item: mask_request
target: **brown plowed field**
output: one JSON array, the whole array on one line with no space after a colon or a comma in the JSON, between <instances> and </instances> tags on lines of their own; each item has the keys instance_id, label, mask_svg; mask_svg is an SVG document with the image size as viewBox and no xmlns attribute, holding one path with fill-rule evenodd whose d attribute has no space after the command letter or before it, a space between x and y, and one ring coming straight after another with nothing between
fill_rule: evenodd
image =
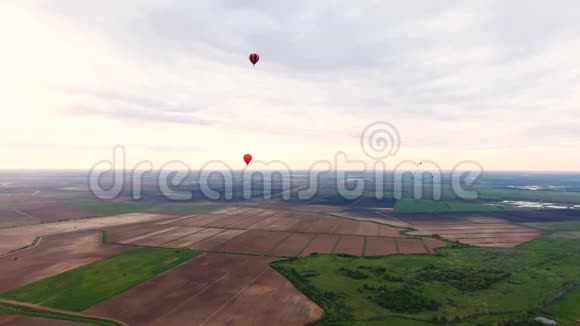
<instances>
[{"instance_id":1,"label":"brown plowed field","mask_svg":"<svg viewBox=\"0 0 580 326\"><path fill-rule=\"evenodd\" d=\"M308 217L300 217L302 218L298 218L298 222L292 226L289 230L290 231L302 232L306 232L309 230L313 223L314 223L319 219Z\"/></svg>"},{"instance_id":2,"label":"brown plowed field","mask_svg":"<svg viewBox=\"0 0 580 326\"><path fill-rule=\"evenodd\" d=\"M272 250L271 254L278 256L296 256L300 254L300 253L310 241L314 238L315 234L298 233L294 233L288 238Z\"/></svg>"},{"instance_id":3,"label":"brown plowed field","mask_svg":"<svg viewBox=\"0 0 580 326\"><path fill-rule=\"evenodd\" d=\"M361 222L357 222L348 220L342 220L334 229L330 231L330 233L335 234L356 234L356 232Z\"/></svg>"},{"instance_id":4,"label":"brown plowed field","mask_svg":"<svg viewBox=\"0 0 580 326\"><path fill-rule=\"evenodd\" d=\"M257 223L263 220L263 218L262 217L258 217L252 216L254 217L245 217L236 222L231 224L227 226L228 228L245 229L249 229L252 225Z\"/></svg>"},{"instance_id":5,"label":"brown plowed field","mask_svg":"<svg viewBox=\"0 0 580 326\"><path fill-rule=\"evenodd\" d=\"M301 255L308 255L315 252L318 253L332 253L335 246L340 237L339 235L318 234L303 251Z\"/></svg>"},{"instance_id":6,"label":"brown plowed field","mask_svg":"<svg viewBox=\"0 0 580 326\"><path fill-rule=\"evenodd\" d=\"M86 311L86 313L122 321L130 325L289 325L304 325L321 317L322 310L299 292L283 277L268 266L271 259L264 257L241 256L217 254L205 254L126 291Z\"/></svg>"},{"instance_id":7,"label":"brown plowed field","mask_svg":"<svg viewBox=\"0 0 580 326\"><path fill-rule=\"evenodd\" d=\"M86 326L86 323L80 323L69 321L53 319L34 317L23 316L17 315L12 315L0 313L0 326Z\"/></svg>"},{"instance_id":8,"label":"brown plowed field","mask_svg":"<svg viewBox=\"0 0 580 326\"><path fill-rule=\"evenodd\" d=\"M72 269L109 257L116 255L131 249L130 247L116 245L102 244L102 234L98 231L84 231L43 237L36 246L17 252L0 257L0 291L8 290Z\"/></svg>"},{"instance_id":9,"label":"brown plowed field","mask_svg":"<svg viewBox=\"0 0 580 326\"><path fill-rule=\"evenodd\" d=\"M39 219L46 223L47 222L52 222L85 218L88 217L94 217L98 215L75 208L56 205L47 205L36 208L24 208L20 209L23 213Z\"/></svg>"},{"instance_id":10,"label":"brown plowed field","mask_svg":"<svg viewBox=\"0 0 580 326\"><path fill-rule=\"evenodd\" d=\"M274 224L270 225L269 230L276 231L286 231L290 229L300 221L298 219L290 218L278 218L280 219L276 220Z\"/></svg>"},{"instance_id":11,"label":"brown plowed field","mask_svg":"<svg viewBox=\"0 0 580 326\"><path fill-rule=\"evenodd\" d=\"M122 215L106 217L99 217L69 221L41 224L3 229L0 229L0 254L20 249L31 244L36 237L62 233L93 229L104 229L113 226L117 226L137 223L158 221L172 217L167 215L144 213L132 213Z\"/></svg>"},{"instance_id":12,"label":"brown plowed field","mask_svg":"<svg viewBox=\"0 0 580 326\"><path fill-rule=\"evenodd\" d=\"M224 229L212 228L208 228L173 241L164 244L164 247L175 248L185 248L190 246L200 241L215 235L226 230Z\"/></svg>"},{"instance_id":13,"label":"brown plowed field","mask_svg":"<svg viewBox=\"0 0 580 326\"><path fill-rule=\"evenodd\" d=\"M250 229L259 230L270 230L272 226L281 221L285 219L281 218L275 217L265 217L258 222L254 224L249 227Z\"/></svg>"},{"instance_id":14,"label":"brown plowed field","mask_svg":"<svg viewBox=\"0 0 580 326\"><path fill-rule=\"evenodd\" d=\"M40 223L40 221L36 219L22 215L12 211L13 216L4 216L0 217L0 229L2 228L6 228L22 226L36 224Z\"/></svg>"},{"instance_id":15,"label":"brown plowed field","mask_svg":"<svg viewBox=\"0 0 580 326\"><path fill-rule=\"evenodd\" d=\"M152 237L135 242L135 244L139 245L150 246L160 246L166 243L174 241L179 239L183 237L203 230L203 228L197 227L181 227L181 228Z\"/></svg>"},{"instance_id":16,"label":"brown plowed field","mask_svg":"<svg viewBox=\"0 0 580 326\"><path fill-rule=\"evenodd\" d=\"M399 251L400 252L398 253L405 254L428 253L427 252L423 243L421 239L403 238L397 238L396 240L398 245Z\"/></svg>"},{"instance_id":17,"label":"brown plowed field","mask_svg":"<svg viewBox=\"0 0 580 326\"><path fill-rule=\"evenodd\" d=\"M229 207L214 211L209 214L225 214L237 209L237 207Z\"/></svg>"},{"instance_id":18,"label":"brown plowed field","mask_svg":"<svg viewBox=\"0 0 580 326\"><path fill-rule=\"evenodd\" d=\"M306 232L315 233L330 233L331 230L336 227L336 226L340 221L339 219L329 218L320 218L310 225L310 226L306 231Z\"/></svg>"},{"instance_id":19,"label":"brown plowed field","mask_svg":"<svg viewBox=\"0 0 580 326\"><path fill-rule=\"evenodd\" d=\"M251 230L235 238L216 248L217 251L237 253L260 254L266 254L278 243L290 234L286 232L275 232Z\"/></svg>"},{"instance_id":20,"label":"brown plowed field","mask_svg":"<svg viewBox=\"0 0 580 326\"><path fill-rule=\"evenodd\" d=\"M365 222L360 222L360 223L357 230L356 230L355 234L359 235L372 236L379 236L380 234L380 225L375 223Z\"/></svg>"},{"instance_id":21,"label":"brown plowed field","mask_svg":"<svg viewBox=\"0 0 580 326\"><path fill-rule=\"evenodd\" d=\"M225 218L216 219L216 220L206 225L206 227L219 227L217 228L225 227L238 221L245 218L244 216L225 215Z\"/></svg>"},{"instance_id":22,"label":"brown plowed field","mask_svg":"<svg viewBox=\"0 0 580 326\"><path fill-rule=\"evenodd\" d=\"M397 252L394 238L376 237L367 237L366 240L365 256L378 256L392 254L396 254Z\"/></svg>"},{"instance_id":23,"label":"brown plowed field","mask_svg":"<svg viewBox=\"0 0 580 326\"><path fill-rule=\"evenodd\" d=\"M142 235L131 238L128 239L120 243L127 244L131 244L142 240L147 238L156 236L158 235L167 233L177 229L181 227L178 226L165 226L165 227L157 229L156 231L151 232L142 234Z\"/></svg>"},{"instance_id":24,"label":"brown plowed field","mask_svg":"<svg viewBox=\"0 0 580 326\"><path fill-rule=\"evenodd\" d=\"M401 229L395 228L388 226L384 225L380 225L380 235L383 236L396 237L400 237L401 235L400 233Z\"/></svg>"},{"instance_id":25,"label":"brown plowed field","mask_svg":"<svg viewBox=\"0 0 580 326\"><path fill-rule=\"evenodd\" d=\"M378 214L366 213L344 212L340 212L338 213L333 213L333 215L354 219L361 221L372 221L383 224L386 224L398 227L409 227L410 224L402 221L392 216L386 216Z\"/></svg>"},{"instance_id":26,"label":"brown plowed field","mask_svg":"<svg viewBox=\"0 0 580 326\"><path fill-rule=\"evenodd\" d=\"M513 246L533 239L542 235L541 231L521 225L512 223L499 218L481 215L473 216L466 215L453 218L447 218L437 217L434 219L430 219L426 216L407 218L405 220L413 224L413 227L419 231L410 232L409 235L428 236L436 234L449 239L458 240L464 243L475 245L490 246L507 247L506 243L513 243Z\"/></svg>"},{"instance_id":27,"label":"brown plowed field","mask_svg":"<svg viewBox=\"0 0 580 326\"><path fill-rule=\"evenodd\" d=\"M362 254L364 242L364 237L359 236L342 235L340 240L334 251L336 253L343 253L353 255L361 256Z\"/></svg>"},{"instance_id":28,"label":"brown plowed field","mask_svg":"<svg viewBox=\"0 0 580 326\"><path fill-rule=\"evenodd\" d=\"M230 240L248 231L246 230L228 230L205 239L194 244L189 249L198 250L213 250L217 247Z\"/></svg>"},{"instance_id":29,"label":"brown plowed field","mask_svg":"<svg viewBox=\"0 0 580 326\"><path fill-rule=\"evenodd\" d=\"M434 253L436 248L445 247L445 243L442 241L437 239L431 238L424 238L422 239L426 247L429 249L430 253Z\"/></svg>"}]
</instances>

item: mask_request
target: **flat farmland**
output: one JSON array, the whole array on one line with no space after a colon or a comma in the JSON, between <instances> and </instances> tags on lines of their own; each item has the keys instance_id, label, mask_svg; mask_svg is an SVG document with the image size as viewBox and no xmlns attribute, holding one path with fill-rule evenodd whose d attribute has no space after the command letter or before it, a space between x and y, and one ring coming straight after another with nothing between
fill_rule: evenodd
<instances>
[{"instance_id":1,"label":"flat farmland","mask_svg":"<svg viewBox=\"0 0 580 326\"><path fill-rule=\"evenodd\" d=\"M43 237L36 246L0 257L0 292L15 288L26 284L104 259L132 249L124 246L101 244L101 232L95 231L83 231Z\"/></svg>"},{"instance_id":2,"label":"flat farmland","mask_svg":"<svg viewBox=\"0 0 580 326\"><path fill-rule=\"evenodd\" d=\"M341 220L334 218L319 218L319 219L313 222L306 231L306 232L315 233L329 233L339 224Z\"/></svg>"},{"instance_id":3,"label":"flat farmland","mask_svg":"<svg viewBox=\"0 0 580 326\"><path fill-rule=\"evenodd\" d=\"M23 248L32 244L35 238L42 236L92 229L97 230L105 229L109 227L130 224L159 221L173 217L167 215L143 213L131 213L127 214L107 217L97 217L93 218L33 225L9 228L5 229L0 229L0 255L9 252Z\"/></svg>"},{"instance_id":4,"label":"flat farmland","mask_svg":"<svg viewBox=\"0 0 580 326\"><path fill-rule=\"evenodd\" d=\"M163 233L156 236L145 239L135 242L135 244L147 246L161 246L166 243L172 242L184 237L194 234L204 229L198 227L182 227Z\"/></svg>"},{"instance_id":5,"label":"flat farmland","mask_svg":"<svg viewBox=\"0 0 580 326\"><path fill-rule=\"evenodd\" d=\"M53 319L15 315L0 313L0 326L85 326L88 324L84 323L70 321Z\"/></svg>"},{"instance_id":6,"label":"flat farmland","mask_svg":"<svg viewBox=\"0 0 580 326\"><path fill-rule=\"evenodd\" d=\"M480 246L497 247L512 247L539 237L543 234L542 231L522 225L508 222L508 221L495 217L482 215L470 216L446 218L438 216L431 220L424 217L418 218L407 218L406 221L410 223L417 231L407 233L412 236L429 236L436 234L441 236L446 239L455 240L468 244Z\"/></svg>"},{"instance_id":7,"label":"flat farmland","mask_svg":"<svg viewBox=\"0 0 580 326\"><path fill-rule=\"evenodd\" d=\"M422 238L423 242L430 252L430 253L434 253L437 248L445 247L445 243L443 241L436 239L432 238L428 238L424 237L426 238Z\"/></svg>"},{"instance_id":8,"label":"flat farmland","mask_svg":"<svg viewBox=\"0 0 580 326\"><path fill-rule=\"evenodd\" d=\"M392 254L396 254L397 250L395 240L394 238L376 237L367 237L366 239L365 256L378 256Z\"/></svg>"},{"instance_id":9,"label":"flat farmland","mask_svg":"<svg viewBox=\"0 0 580 326\"><path fill-rule=\"evenodd\" d=\"M426 249L422 241L422 239L402 238L397 238L396 240L398 245L399 253L404 254L410 254L427 253Z\"/></svg>"},{"instance_id":10,"label":"flat farmland","mask_svg":"<svg viewBox=\"0 0 580 326\"><path fill-rule=\"evenodd\" d=\"M339 235L318 234L315 237L302 252L302 255L308 255L312 253L332 253L340 237Z\"/></svg>"},{"instance_id":11,"label":"flat farmland","mask_svg":"<svg viewBox=\"0 0 580 326\"><path fill-rule=\"evenodd\" d=\"M246 230L235 230L227 230L212 236L193 244L190 248L194 250L213 250L219 246L248 231Z\"/></svg>"},{"instance_id":12,"label":"flat farmland","mask_svg":"<svg viewBox=\"0 0 580 326\"><path fill-rule=\"evenodd\" d=\"M290 233L284 232L275 232L251 230L216 248L217 251L253 254L267 254L282 240L290 235Z\"/></svg>"},{"instance_id":13,"label":"flat farmland","mask_svg":"<svg viewBox=\"0 0 580 326\"><path fill-rule=\"evenodd\" d=\"M269 267L271 258L220 254L205 254L142 283L112 298L85 311L86 314L100 316L122 321L130 325L303 325L321 318L322 310L298 291L283 277Z\"/></svg>"},{"instance_id":14,"label":"flat farmland","mask_svg":"<svg viewBox=\"0 0 580 326\"><path fill-rule=\"evenodd\" d=\"M213 228L208 228L185 236L173 241L164 244L164 247L173 248L186 248L198 242L211 237L227 230L223 229Z\"/></svg>"},{"instance_id":15,"label":"flat farmland","mask_svg":"<svg viewBox=\"0 0 580 326\"><path fill-rule=\"evenodd\" d=\"M0 228L5 228L28 225L37 224L41 222L40 220L24 214L12 208L4 208L0 207Z\"/></svg>"},{"instance_id":16,"label":"flat farmland","mask_svg":"<svg viewBox=\"0 0 580 326\"><path fill-rule=\"evenodd\" d=\"M55 205L47 205L39 207L31 208L21 208L19 211L26 215L31 216L40 220L46 223L52 222L79 219L83 218L99 216L93 213L82 210L77 208Z\"/></svg>"},{"instance_id":17,"label":"flat farmland","mask_svg":"<svg viewBox=\"0 0 580 326\"><path fill-rule=\"evenodd\" d=\"M359 236L342 235L333 253L341 253L360 256L363 254L364 238L365 237Z\"/></svg>"},{"instance_id":18,"label":"flat farmland","mask_svg":"<svg viewBox=\"0 0 580 326\"><path fill-rule=\"evenodd\" d=\"M288 238L274 249L272 250L271 254L277 256L298 256L302 251L310 242L315 236L315 234L298 233L294 233Z\"/></svg>"}]
</instances>

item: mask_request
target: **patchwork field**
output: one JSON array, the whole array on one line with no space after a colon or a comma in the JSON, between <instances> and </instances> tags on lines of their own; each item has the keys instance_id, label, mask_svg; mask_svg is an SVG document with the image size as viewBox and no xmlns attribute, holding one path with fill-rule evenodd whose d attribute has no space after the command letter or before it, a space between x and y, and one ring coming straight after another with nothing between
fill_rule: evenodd
<instances>
[{"instance_id":1,"label":"patchwork field","mask_svg":"<svg viewBox=\"0 0 580 326\"><path fill-rule=\"evenodd\" d=\"M441 214L435 215L413 216L400 217L400 219L410 224L416 231L407 233L410 235L421 236L431 236L435 234L447 239L453 240L457 240L463 243L479 246L492 247L513 247L525 242L533 240L541 236L544 233L540 230L522 225L513 223L503 219L488 216L476 215L465 215L457 216Z\"/></svg>"},{"instance_id":2,"label":"patchwork field","mask_svg":"<svg viewBox=\"0 0 580 326\"><path fill-rule=\"evenodd\" d=\"M86 311L87 314L119 320L131 325L301 325L319 319L323 311L293 287L285 278L269 267L270 258L219 254L205 254L124 292Z\"/></svg>"},{"instance_id":3,"label":"patchwork field","mask_svg":"<svg viewBox=\"0 0 580 326\"><path fill-rule=\"evenodd\" d=\"M207 214L194 214L168 219L154 223L129 225L107 228L107 241L112 243L230 253L276 256L292 256L307 255L314 252L321 253L341 253L362 256L366 256L400 253L412 254L433 252L434 249L445 245L442 241L431 239L424 243L422 238L408 238L400 233L401 229L372 222L344 219L326 215L305 212L283 211L258 208L242 208L230 207ZM369 251L365 252L365 243L370 243Z\"/></svg>"},{"instance_id":4,"label":"patchwork field","mask_svg":"<svg viewBox=\"0 0 580 326\"><path fill-rule=\"evenodd\" d=\"M149 222L166 219L172 217L168 215L140 213L129 214L107 217L103 217L51 223L0 229L0 255L26 247L32 244L37 237L63 233L84 230L97 229L126 224Z\"/></svg>"},{"instance_id":5,"label":"patchwork field","mask_svg":"<svg viewBox=\"0 0 580 326\"><path fill-rule=\"evenodd\" d=\"M52 308L73 311L82 311L113 296L137 285L196 256L197 253L190 251L179 251L156 248L141 248L129 251L116 256L74 269L59 274L0 294L1 298L40 305Z\"/></svg>"},{"instance_id":6,"label":"patchwork field","mask_svg":"<svg viewBox=\"0 0 580 326\"><path fill-rule=\"evenodd\" d=\"M44 237L40 239L36 246L0 257L0 292L8 290L72 269L116 255L131 249L130 247L106 244L102 243L101 232L95 231L85 231Z\"/></svg>"}]
</instances>

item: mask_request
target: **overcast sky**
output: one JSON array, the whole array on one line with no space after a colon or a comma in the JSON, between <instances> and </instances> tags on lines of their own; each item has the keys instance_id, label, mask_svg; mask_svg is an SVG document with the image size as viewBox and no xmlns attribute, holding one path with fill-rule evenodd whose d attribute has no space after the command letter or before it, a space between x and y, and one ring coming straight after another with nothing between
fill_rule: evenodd
<instances>
[{"instance_id":1,"label":"overcast sky","mask_svg":"<svg viewBox=\"0 0 580 326\"><path fill-rule=\"evenodd\" d=\"M293 169L306 168L315 160L331 159L336 151L342 150L354 159L365 159L358 140L363 128L374 121L392 122L401 136L400 152L388 164L403 160L434 160L446 169L465 159L475 160L488 170L580 170L580 4L578 0L538 1L252 1L46 0L0 1L0 168L88 168L98 161L110 158L113 145L125 145L129 162L152 160L157 167L169 160L182 159L195 168L210 160L222 160L236 168L243 168L242 155L248 151L261 160L285 160ZM254 69L248 59L250 52L259 52L261 59Z\"/></svg>"}]
</instances>

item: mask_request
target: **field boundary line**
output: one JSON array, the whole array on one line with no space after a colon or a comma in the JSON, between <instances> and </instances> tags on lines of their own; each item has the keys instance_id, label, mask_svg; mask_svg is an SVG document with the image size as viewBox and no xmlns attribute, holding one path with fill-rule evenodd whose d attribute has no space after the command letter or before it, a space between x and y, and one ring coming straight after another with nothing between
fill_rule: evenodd
<instances>
[{"instance_id":1,"label":"field boundary line","mask_svg":"<svg viewBox=\"0 0 580 326\"><path fill-rule=\"evenodd\" d=\"M301 250L296 256L296 257L300 257L306 248L308 248L308 247L312 242L315 238L317 238L319 234L315 233L317 234L312 234L314 235Z\"/></svg>"},{"instance_id":2,"label":"field boundary line","mask_svg":"<svg viewBox=\"0 0 580 326\"><path fill-rule=\"evenodd\" d=\"M267 254L273 254L274 250L278 247L289 238L293 235L293 233L289 233L288 235L284 237L275 244L271 249L267 251Z\"/></svg>"},{"instance_id":3,"label":"field boundary line","mask_svg":"<svg viewBox=\"0 0 580 326\"><path fill-rule=\"evenodd\" d=\"M335 250L337 249L338 245L340 242L343 236L344 235L338 235L338 237L331 251L332 254L335 254Z\"/></svg>"},{"instance_id":4,"label":"field boundary line","mask_svg":"<svg viewBox=\"0 0 580 326\"><path fill-rule=\"evenodd\" d=\"M38 236L33 240L31 244L28 245L11 251L1 254L0 253L0 257L2 257L17 253L23 251L27 251L25 250L31 249L37 246L40 242L44 236Z\"/></svg>"},{"instance_id":5,"label":"field boundary line","mask_svg":"<svg viewBox=\"0 0 580 326\"><path fill-rule=\"evenodd\" d=\"M206 228L200 227L199 226L200 230L198 230L180 237L179 237L175 239L169 240L159 245L160 246L166 245L167 244L171 242L179 240L193 234L200 232L204 230L206 230ZM188 226L184 226L181 228L186 227ZM192 228L194 228L193 226Z\"/></svg>"}]
</instances>

